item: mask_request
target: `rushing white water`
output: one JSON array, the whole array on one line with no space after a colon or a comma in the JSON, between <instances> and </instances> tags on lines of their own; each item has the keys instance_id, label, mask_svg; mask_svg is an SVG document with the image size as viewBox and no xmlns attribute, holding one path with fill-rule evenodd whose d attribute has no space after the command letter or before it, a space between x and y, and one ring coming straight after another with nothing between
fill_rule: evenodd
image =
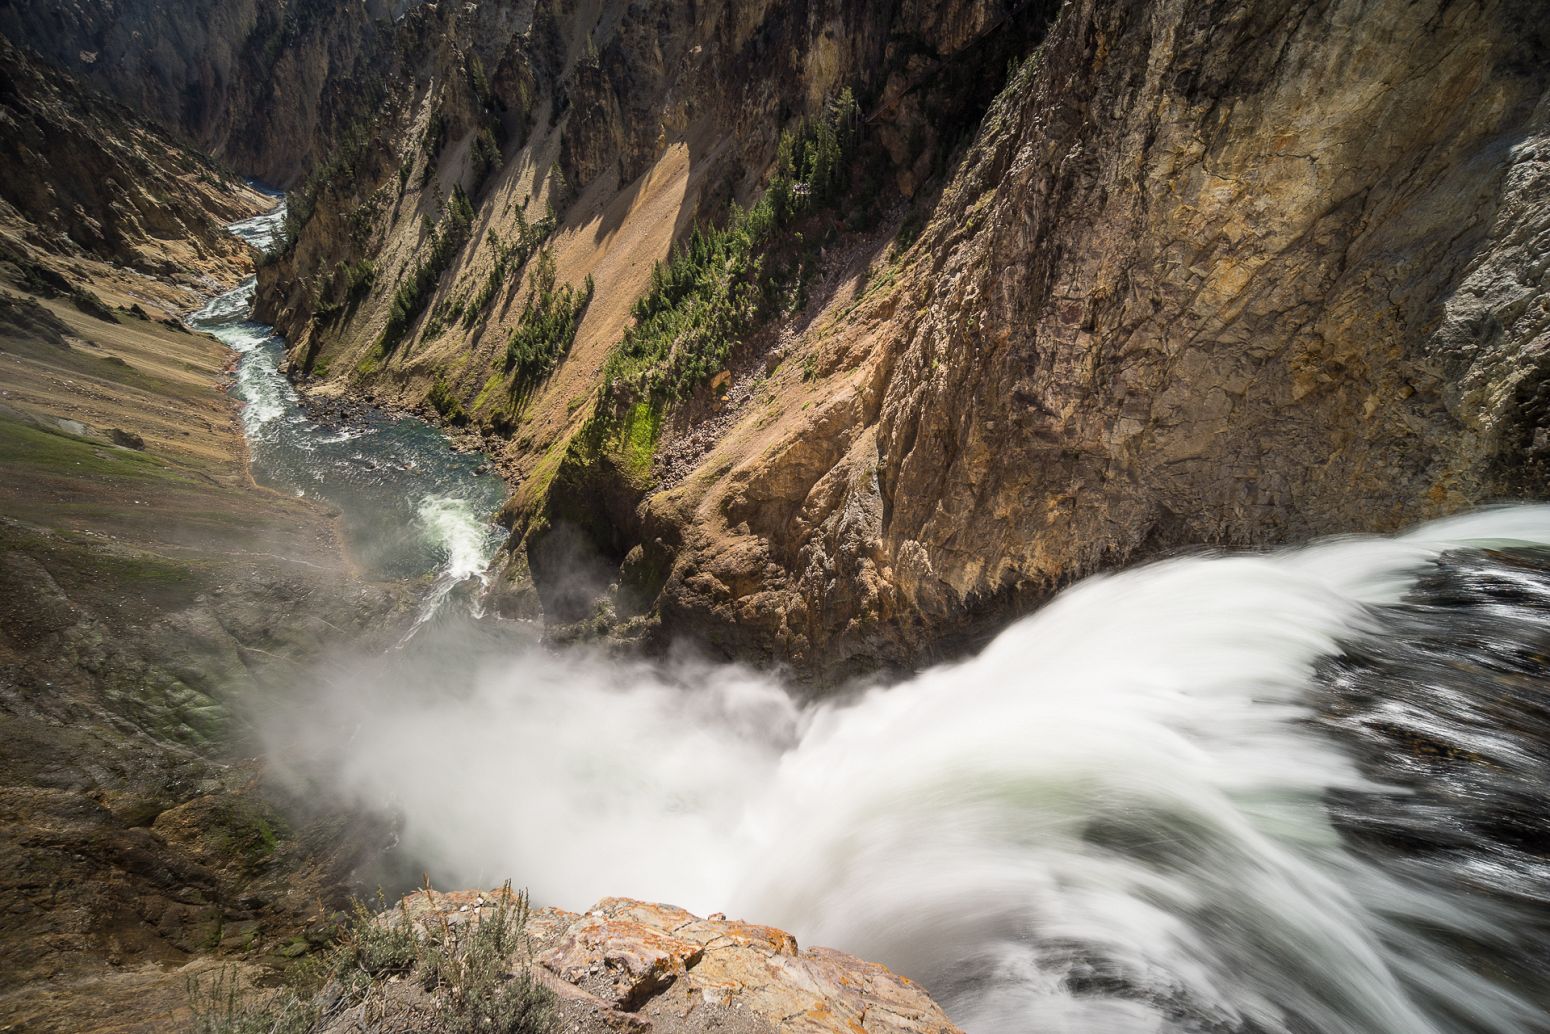
<instances>
[{"instance_id":1,"label":"rushing white water","mask_svg":"<svg viewBox=\"0 0 1550 1034\"><path fill-rule=\"evenodd\" d=\"M268 252L274 249L283 230L286 210L281 195L273 195L279 203L274 210L228 225L227 230L262 252Z\"/></svg>"},{"instance_id":2,"label":"rushing white water","mask_svg":"<svg viewBox=\"0 0 1550 1034\"><path fill-rule=\"evenodd\" d=\"M462 587L473 587L466 597L468 615L477 618L483 616L483 591L490 583L489 567L502 536L468 498L458 495L441 494L427 496L418 504L417 517L425 538L444 559L431 588L421 603L416 619L400 641L400 647L407 644L429 623L442 615L447 601Z\"/></svg>"},{"instance_id":3,"label":"rushing white water","mask_svg":"<svg viewBox=\"0 0 1550 1034\"><path fill-rule=\"evenodd\" d=\"M735 666L628 662L491 635L444 636L417 652L365 660L319 693L316 707L275 729L277 747L321 759L331 783L357 801L398 810L407 848L445 884L489 884L511 875L543 901L578 909L607 894L625 894L782 925L802 938L884 961L925 983L972 1032L1239 1031L1336 1034L1516 1033L1544 1029L1542 990L1480 976L1459 945L1508 958L1523 949L1522 919L1449 882L1401 877L1348 845L1331 818L1329 795L1382 791L1313 717L1314 667L1351 637L1372 634L1442 551L1465 545L1550 544L1550 507L1520 507L1432 525L1398 539L1347 539L1274 555L1182 559L1082 583L1004 633L976 657L838 701L801 706L775 679Z\"/></svg>"},{"instance_id":4,"label":"rushing white water","mask_svg":"<svg viewBox=\"0 0 1550 1034\"><path fill-rule=\"evenodd\" d=\"M288 417L292 423L305 421L295 390L278 367L283 353L277 346L273 328L250 319L256 288L256 278L249 278L235 289L217 297L189 318L192 324L213 334L240 356L236 371L235 393L243 403L241 413L246 434L251 441L272 441L277 433L276 423Z\"/></svg>"},{"instance_id":5,"label":"rushing white water","mask_svg":"<svg viewBox=\"0 0 1550 1034\"><path fill-rule=\"evenodd\" d=\"M238 354L233 392L243 404L242 415L256 477L267 484L336 506L352 552L370 574L388 577L433 576L415 630L438 614L462 585L471 590L459 595L475 609L485 570L504 536L490 521L505 492L498 478L481 471L482 457L454 453L440 434L420 421L367 412L344 426L323 425L309 417L283 369L285 345L272 327L252 320L257 278L251 278L190 316L190 324L217 337ZM284 205L271 212L234 224L228 229L263 251L274 247L284 223Z\"/></svg>"}]
</instances>

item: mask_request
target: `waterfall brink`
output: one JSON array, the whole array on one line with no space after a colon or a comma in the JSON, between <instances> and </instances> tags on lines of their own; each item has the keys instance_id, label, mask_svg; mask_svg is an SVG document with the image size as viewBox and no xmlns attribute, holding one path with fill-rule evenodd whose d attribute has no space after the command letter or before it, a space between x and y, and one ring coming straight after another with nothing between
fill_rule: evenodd
<instances>
[{"instance_id":1,"label":"waterfall brink","mask_svg":"<svg viewBox=\"0 0 1550 1034\"><path fill-rule=\"evenodd\" d=\"M801 938L881 960L924 983L971 1032L1229 1031L1340 1034L1519 1033L1544 1029L1543 959L1550 942L1550 877L1543 846L1484 832L1456 851L1421 853L1401 845L1458 819L1431 789L1458 775L1529 786L1523 821L1542 827L1550 716L1544 660L1550 624L1550 507L1515 507L1429 525L1403 537L1342 539L1275 554L1178 559L1083 582L1007 630L977 657L831 702L802 706L774 678L732 665L630 662L574 648L556 652L488 630L445 630L390 658L367 659L328 680L310 711L275 729L275 740L321 764L340 794L401 813L406 847L445 883L488 884L511 874L544 901L579 909L608 894L624 894L783 925ZM1416 628L1462 628L1477 664L1426 665L1438 648ZM1518 717L1483 743L1467 716L1487 701ZM1368 836L1367 814L1389 813L1410 801L1416 828ZM1422 740L1458 772L1406 773Z\"/></svg>"}]
</instances>

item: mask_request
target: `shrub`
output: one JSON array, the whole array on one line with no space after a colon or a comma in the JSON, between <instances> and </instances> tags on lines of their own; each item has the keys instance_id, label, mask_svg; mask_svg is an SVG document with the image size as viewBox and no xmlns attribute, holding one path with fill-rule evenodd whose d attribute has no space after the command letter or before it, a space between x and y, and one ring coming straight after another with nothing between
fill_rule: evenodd
<instances>
[{"instance_id":1,"label":"shrub","mask_svg":"<svg viewBox=\"0 0 1550 1034\"><path fill-rule=\"evenodd\" d=\"M552 993L532 979L530 969L524 966L512 975L511 956L519 949L530 909L525 895L512 894L508 885L496 899L493 913L474 924L431 926L421 951L421 976L426 986L442 996L449 1007L442 1029L449 1034L476 1034L493 1031L503 1034L541 1034L557 1025Z\"/></svg>"},{"instance_id":2,"label":"shrub","mask_svg":"<svg viewBox=\"0 0 1550 1034\"><path fill-rule=\"evenodd\" d=\"M281 988L265 990L242 986L234 974L222 971L210 983L192 979L189 985L194 1034L308 1034L329 1018L372 998L373 1029L396 1030L412 1018L415 1030L438 1034L550 1034L558 1025L552 992L533 979L528 965L516 957L522 949L529 908L526 895L513 893L508 882L481 919L453 926L443 917L420 925L404 910L380 916L357 902L336 945L313 964L295 968ZM402 996L375 993L393 979L413 978L439 1001L432 1020L413 1010Z\"/></svg>"},{"instance_id":3,"label":"shrub","mask_svg":"<svg viewBox=\"0 0 1550 1034\"><path fill-rule=\"evenodd\" d=\"M439 376L433 384L426 399L442 418L455 425L467 424L467 415L462 404L446 381Z\"/></svg>"},{"instance_id":4,"label":"shrub","mask_svg":"<svg viewBox=\"0 0 1550 1034\"><path fill-rule=\"evenodd\" d=\"M471 150L471 158L473 189L477 192L488 176L501 162L502 157L500 147L494 134L488 126L478 129Z\"/></svg>"},{"instance_id":5,"label":"shrub","mask_svg":"<svg viewBox=\"0 0 1550 1034\"><path fill-rule=\"evenodd\" d=\"M495 261L485 279L465 305L460 315L466 327L472 327L499 290L511 270L519 270L554 231L558 221L550 208L538 222L529 224L520 209L516 214L518 226L516 240L508 246L492 229L488 238L495 255Z\"/></svg>"},{"instance_id":6,"label":"shrub","mask_svg":"<svg viewBox=\"0 0 1550 1034\"><path fill-rule=\"evenodd\" d=\"M506 370L512 375L511 394L519 401L526 398L543 383L568 352L594 290L592 277L588 276L580 289L568 284L556 290L555 261L547 251L539 255L536 266L530 274L528 295L517 326L508 341L506 356Z\"/></svg>"},{"instance_id":7,"label":"shrub","mask_svg":"<svg viewBox=\"0 0 1550 1034\"><path fill-rule=\"evenodd\" d=\"M726 365L733 346L767 314L792 270L775 262L772 253L779 234L798 218L833 204L848 185L848 160L859 124L854 96L848 88L826 106L822 117L782 136L772 179L759 202L747 210L734 205L723 228L696 226L687 241L654 266L648 291L633 306L635 322L610 356L604 372L607 394L618 413L640 398L660 407L682 399Z\"/></svg>"},{"instance_id":8,"label":"shrub","mask_svg":"<svg viewBox=\"0 0 1550 1034\"><path fill-rule=\"evenodd\" d=\"M426 257L404 276L395 292L387 324L378 343L379 352L386 354L394 350L424 309L444 273L466 241L474 214L471 203L462 189L455 186L444 218L431 229Z\"/></svg>"},{"instance_id":9,"label":"shrub","mask_svg":"<svg viewBox=\"0 0 1550 1034\"><path fill-rule=\"evenodd\" d=\"M266 991L245 987L234 972L222 969L206 982L192 977L188 985L189 1004L192 1013L191 1034L310 1034L319 1018L320 1009L312 997L290 988Z\"/></svg>"}]
</instances>

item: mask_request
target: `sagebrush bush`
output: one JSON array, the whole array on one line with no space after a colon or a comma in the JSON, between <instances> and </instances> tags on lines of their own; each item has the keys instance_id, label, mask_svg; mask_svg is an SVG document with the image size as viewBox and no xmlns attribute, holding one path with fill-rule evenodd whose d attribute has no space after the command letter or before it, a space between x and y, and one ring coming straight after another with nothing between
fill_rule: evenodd
<instances>
[{"instance_id":1,"label":"sagebrush bush","mask_svg":"<svg viewBox=\"0 0 1550 1034\"><path fill-rule=\"evenodd\" d=\"M551 1034L558 1027L552 992L533 979L528 962L520 957L529 911L526 895L513 892L507 883L478 921L470 918L455 925L442 915L418 922L402 909L380 915L359 902L352 908L336 945L313 963L291 972L285 985L269 991L245 986L228 970L206 980L191 979L189 987L193 1034L311 1034L369 999L375 1029L412 1030L426 1034ZM415 982L436 1000L430 1013L404 996L378 993L393 979Z\"/></svg>"},{"instance_id":2,"label":"sagebrush bush","mask_svg":"<svg viewBox=\"0 0 1550 1034\"><path fill-rule=\"evenodd\" d=\"M221 969L206 980L191 978L189 984L189 1002L192 1014L189 1034L308 1034L316 1027L321 1010L311 995L304 995L290 988L264 991L245 986L233 971Z\"/></svg>"}]
</instances>

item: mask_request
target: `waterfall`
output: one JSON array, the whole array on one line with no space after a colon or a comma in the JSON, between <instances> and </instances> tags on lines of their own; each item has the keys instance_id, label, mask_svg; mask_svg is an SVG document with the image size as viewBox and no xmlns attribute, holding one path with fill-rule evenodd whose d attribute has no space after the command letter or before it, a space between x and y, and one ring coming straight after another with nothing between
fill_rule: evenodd
<instances>
[{"instance_id":1,"label":"waterfall","mask_svg":"<svg viewBox=\"0 0 1550 1034\"><path fill-rule=\"evenodd\" d=\"M547 649L522 630L444 627L411 650L342 664L270 731L277 751L312 769L346 799L400 814L405 848L444 885L490 885L510 875L542 901L577 910L608 894L632 895L784 926L800 938L882 961L923 982L971 1032L1520 1033L1545 1029L1550 883L1543 801L1549 751L1550 507L1523 505L1432 524L1397 538L1343 538L1281 553L1182 558L1082 582L1005 631L976 657L819 703L802 703L771 674L684 657L648 663L579 648ZM1441 793L1459 779L1494 781L1539 835L1481 832L1447 853L1406 850L1406 840L1466 826L1473 792ZM1414 829L1378 829L1372 816L1413 814ZM1484 737L1472 716L1484 708L1509 716Z\"/></svg>"}]
</instances>

